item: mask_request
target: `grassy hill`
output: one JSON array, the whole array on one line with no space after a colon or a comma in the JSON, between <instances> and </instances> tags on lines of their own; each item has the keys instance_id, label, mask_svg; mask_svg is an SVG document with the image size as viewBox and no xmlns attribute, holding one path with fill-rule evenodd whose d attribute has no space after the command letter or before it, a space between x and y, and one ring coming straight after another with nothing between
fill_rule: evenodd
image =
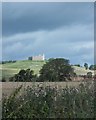
<instances>
[{"instance_id":1,"label":"grassy hill","mask_svg":"<svg viewBox=\"0 0 96 120\"><path fill-rule=\"evenodd\" d=\"M14 63L8 63L1 65L0 63L0 81L1 79L1 74L2 76L3 77L7 79L10 77L11 77L15 74L19 72L19 70L24 69L28 69L29 68L33 70L34 70L35 75L36 74L39 74L39 70L42 68L43 64L47 63L44 61L35 61L25 60L21 60L23 61L18 61ZM75 71L77 75L85 75L88 73L86 72L90 72L94 73L95 72L90 70L86 70L84 69L86 68L82 67L73 66L74 70Z\"/></svg>"},{"instance_id":2,"label":"grassy hill","mask_svg":"<svg viewBox=\"0 0 96 120\"><path fill-rule=\"evenodd\" d=\"M85 75L89 72L93 72L92 73L94 76L94 71L88 69L87 71L84 67L80 67L74 66L73 65L74 71L77 75Z\"/></svg>"},{"instance_id":3,"label":"grassy hill","mask_svg":"<svg viewBox=\"0 0 96 120\"><path fill-rule=\"evenodd\" d=\"M34 70L35 75L36 74L39 74L39 71L42 67L45 62L46 61L35 61L25 60L23 61L18 61L14 63L7 63L2 65L2 67L0 64L0 72L1 70L1 66L2 68L2 77L7 78L8 78L19 72L19 70L24 69L28 69L29 68L33 70Z\"/></svg>"}]
</instances>

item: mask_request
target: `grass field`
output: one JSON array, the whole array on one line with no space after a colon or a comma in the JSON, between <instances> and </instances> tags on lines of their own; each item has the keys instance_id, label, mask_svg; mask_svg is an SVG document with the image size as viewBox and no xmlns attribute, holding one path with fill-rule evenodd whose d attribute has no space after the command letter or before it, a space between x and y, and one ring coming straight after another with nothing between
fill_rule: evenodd
<instances>
[{"instance_id":1,"label":"grass field","mask_svg":"<svg viewBox=\"0 0 96 120\"><path fill-rule=\"evenodd\" d=\"M33 69L35 74L39 74L39 71L42 67L44 63L45 65L45 61L35 61L25 60L21 60L23 61L18 61L14 63L8 63L1 65L0 63L0 80L3 78L9 79L8 78L13 76L14 74L18 73L20 69L26 69L30 68L32 71ZM85 70L85 69L86 68L82 67L73 66L74 70L74 73L75 71L77 75L86 75L88 71L89 72L92 72L94 75L94 71L89 70Z\"/></svg>"},{"instance_id":2,"label":"grass field","mask_svg":"<svg viewBox=\"0 0 96 120\"><path fill-rule=\"evenodd\" d=\"M2 69L2 79L3 77L7 79L8 79L8 78L13 76L15 74L19 72L19 70L24 69L26 69L31 68L29 69L34 70L34 74L39 74L39 70L43 67L41 66L46 62L44 61L35 61L25 60L23 61L18 61L14 63L7 63L2 65L2 67L0 64L0 72ZM1 80L1 76L0 74L0 78Z\"/></svg>"}]
</instances>

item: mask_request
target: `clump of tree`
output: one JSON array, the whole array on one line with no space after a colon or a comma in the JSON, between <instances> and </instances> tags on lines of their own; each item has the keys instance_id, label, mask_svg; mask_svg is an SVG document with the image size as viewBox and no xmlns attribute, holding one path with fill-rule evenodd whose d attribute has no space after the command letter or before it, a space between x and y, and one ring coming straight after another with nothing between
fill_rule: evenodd
<instances>
[{"instance_id":1,"label":"clump of tree","mask_svg":"<svg viewBox=\"0 0 96 120\"><path fill-rule=\"evenodd\" d=\"M20 72L14 75L14 76L9 79L9 81L20 82L29 82L36 81L37 75L34 75L34 71L29 69L25 70L23 69L19 71Z\"/></svg>"},{"instance_id":2,"label":"clump of tree","mask_svg":"<svg viewBox=\"0 0 96 120\"><path fill-rule=\"evenodd\" d=\"M54 60L54 58L49 58L48 61Z\"/></svg>"},{"instance_id":3,"label":"clump of tree","mask_svg":"<svg viewBox=\"0 0 96 120\"><path fill-rule=\"evenodd\" d=\"M28 57L28 60L32 60L32 57Z\"/></svg>"},{"instance_id":4,"label":"clump of tree","mask_svg":"<svg viewBox=\"0 0 96 120\"><path fill-rule=\"evenodd\" d=\"M86 63L84 63L84 66L87 71L88 68L88 64Z\"/></svg>"},{"instance_id":5,"label":"clump of tree","mask_svg":"<svg viewBox=\"0 0 96 120\"><path fill-rule=\"evenodd\" d=\"M15 63L17 61L15 60L11 60L7 61L3 61L1 62L2 64L11 63Z\"/></svg>"},{"instance_id":6,"label":"clump of tree","mask_svg":"<svg viewBox=\"0 0 96 120\"><path fill-rule=\"evenodd\" d=\"M4 76L1 81L4 82L6 82L6 80Z\"/></svg>"},{"instance_id":7,"label":"clump of tree","mask_svg":"<svg viewBox=\"0 0 96 120\"><path fill-rule=\"evenodd\" d=\"M92 70L96 70L96 64L94 65L90 65L89 69Z\"/></svg>"},{"instance_id":8,"label":"clump of tree","mask_svg":"<svg viewBox=\"0 0 96 120\"><path fill-rule=\"evenodd\" d=\"M42 69L40 71L39 81L53 81L51 82L60 81L68 81L69 80L70 81L71 80L71 76L73 76L74 72L74 71L70 64L69 65L69 60L61 58L58 58L54 59L50 59L47 63L43 65Z\"/></svg>"},{"instance_id":9,"label":"clump of tree","mask_svg":"<svg viewBox=\"0 0 96 120\"><path fill-rule=\"evenodd\" d=\"M80 64L76 64L73 66L81 67Z\"/></svg>"},{"instance_id":10,"label":"clump of tree","mask_svg":"<svg viewBox=\"0 0 96 120\"><path fill-rule=\"evenodd\" d=\"M88 72L87 74L87 78L92 78L92 72Z\"/></svg>"}]
</instances>

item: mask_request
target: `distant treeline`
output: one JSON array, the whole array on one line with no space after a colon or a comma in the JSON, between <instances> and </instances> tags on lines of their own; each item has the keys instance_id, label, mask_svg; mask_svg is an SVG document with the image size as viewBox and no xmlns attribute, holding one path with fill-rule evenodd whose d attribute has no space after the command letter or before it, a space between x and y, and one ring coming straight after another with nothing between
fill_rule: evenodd
<instances>
[{"instance_id":1,"label":"distant treeline","mask_svg":"<svg viewBox=\"0 0 96 120\"><path fill-rule=\"evenodd\" d=\"M96 70L96 64L94 65L90 65L89 67L87 63L84 63L84 65L85 69L94 70ZM79 64L75 64L74 66L81 67L83 67Z\"/></svg>"},{"instance_id":2,"label":"distant treeline","mask_svg":"<svg viewBox=\"0 0 96 120\"><path fill-rule=\"evenodd\" d=\"M10 60L8 61L2 61L1 64L11 63L15 63L17 61L15 60Z\"/></svg>"}]
</instances>

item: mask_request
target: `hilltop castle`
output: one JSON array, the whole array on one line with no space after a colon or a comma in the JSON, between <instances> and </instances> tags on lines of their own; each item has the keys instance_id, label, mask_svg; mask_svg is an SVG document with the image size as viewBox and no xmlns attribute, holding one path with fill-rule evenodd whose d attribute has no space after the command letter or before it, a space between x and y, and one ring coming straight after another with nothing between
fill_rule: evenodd
<instances>
[{"instance_id":1,"label":"hilltop castle","mask_svg":"<svg viewBox=\"0 0 96 120\"><path fill-rule=\"evenodd\" d=\"M28 57L28 60L39 60L37 61L41 60L45 60L45 55L44 54L42 55L34 56Z\"/></svg>"}]
</instances>

